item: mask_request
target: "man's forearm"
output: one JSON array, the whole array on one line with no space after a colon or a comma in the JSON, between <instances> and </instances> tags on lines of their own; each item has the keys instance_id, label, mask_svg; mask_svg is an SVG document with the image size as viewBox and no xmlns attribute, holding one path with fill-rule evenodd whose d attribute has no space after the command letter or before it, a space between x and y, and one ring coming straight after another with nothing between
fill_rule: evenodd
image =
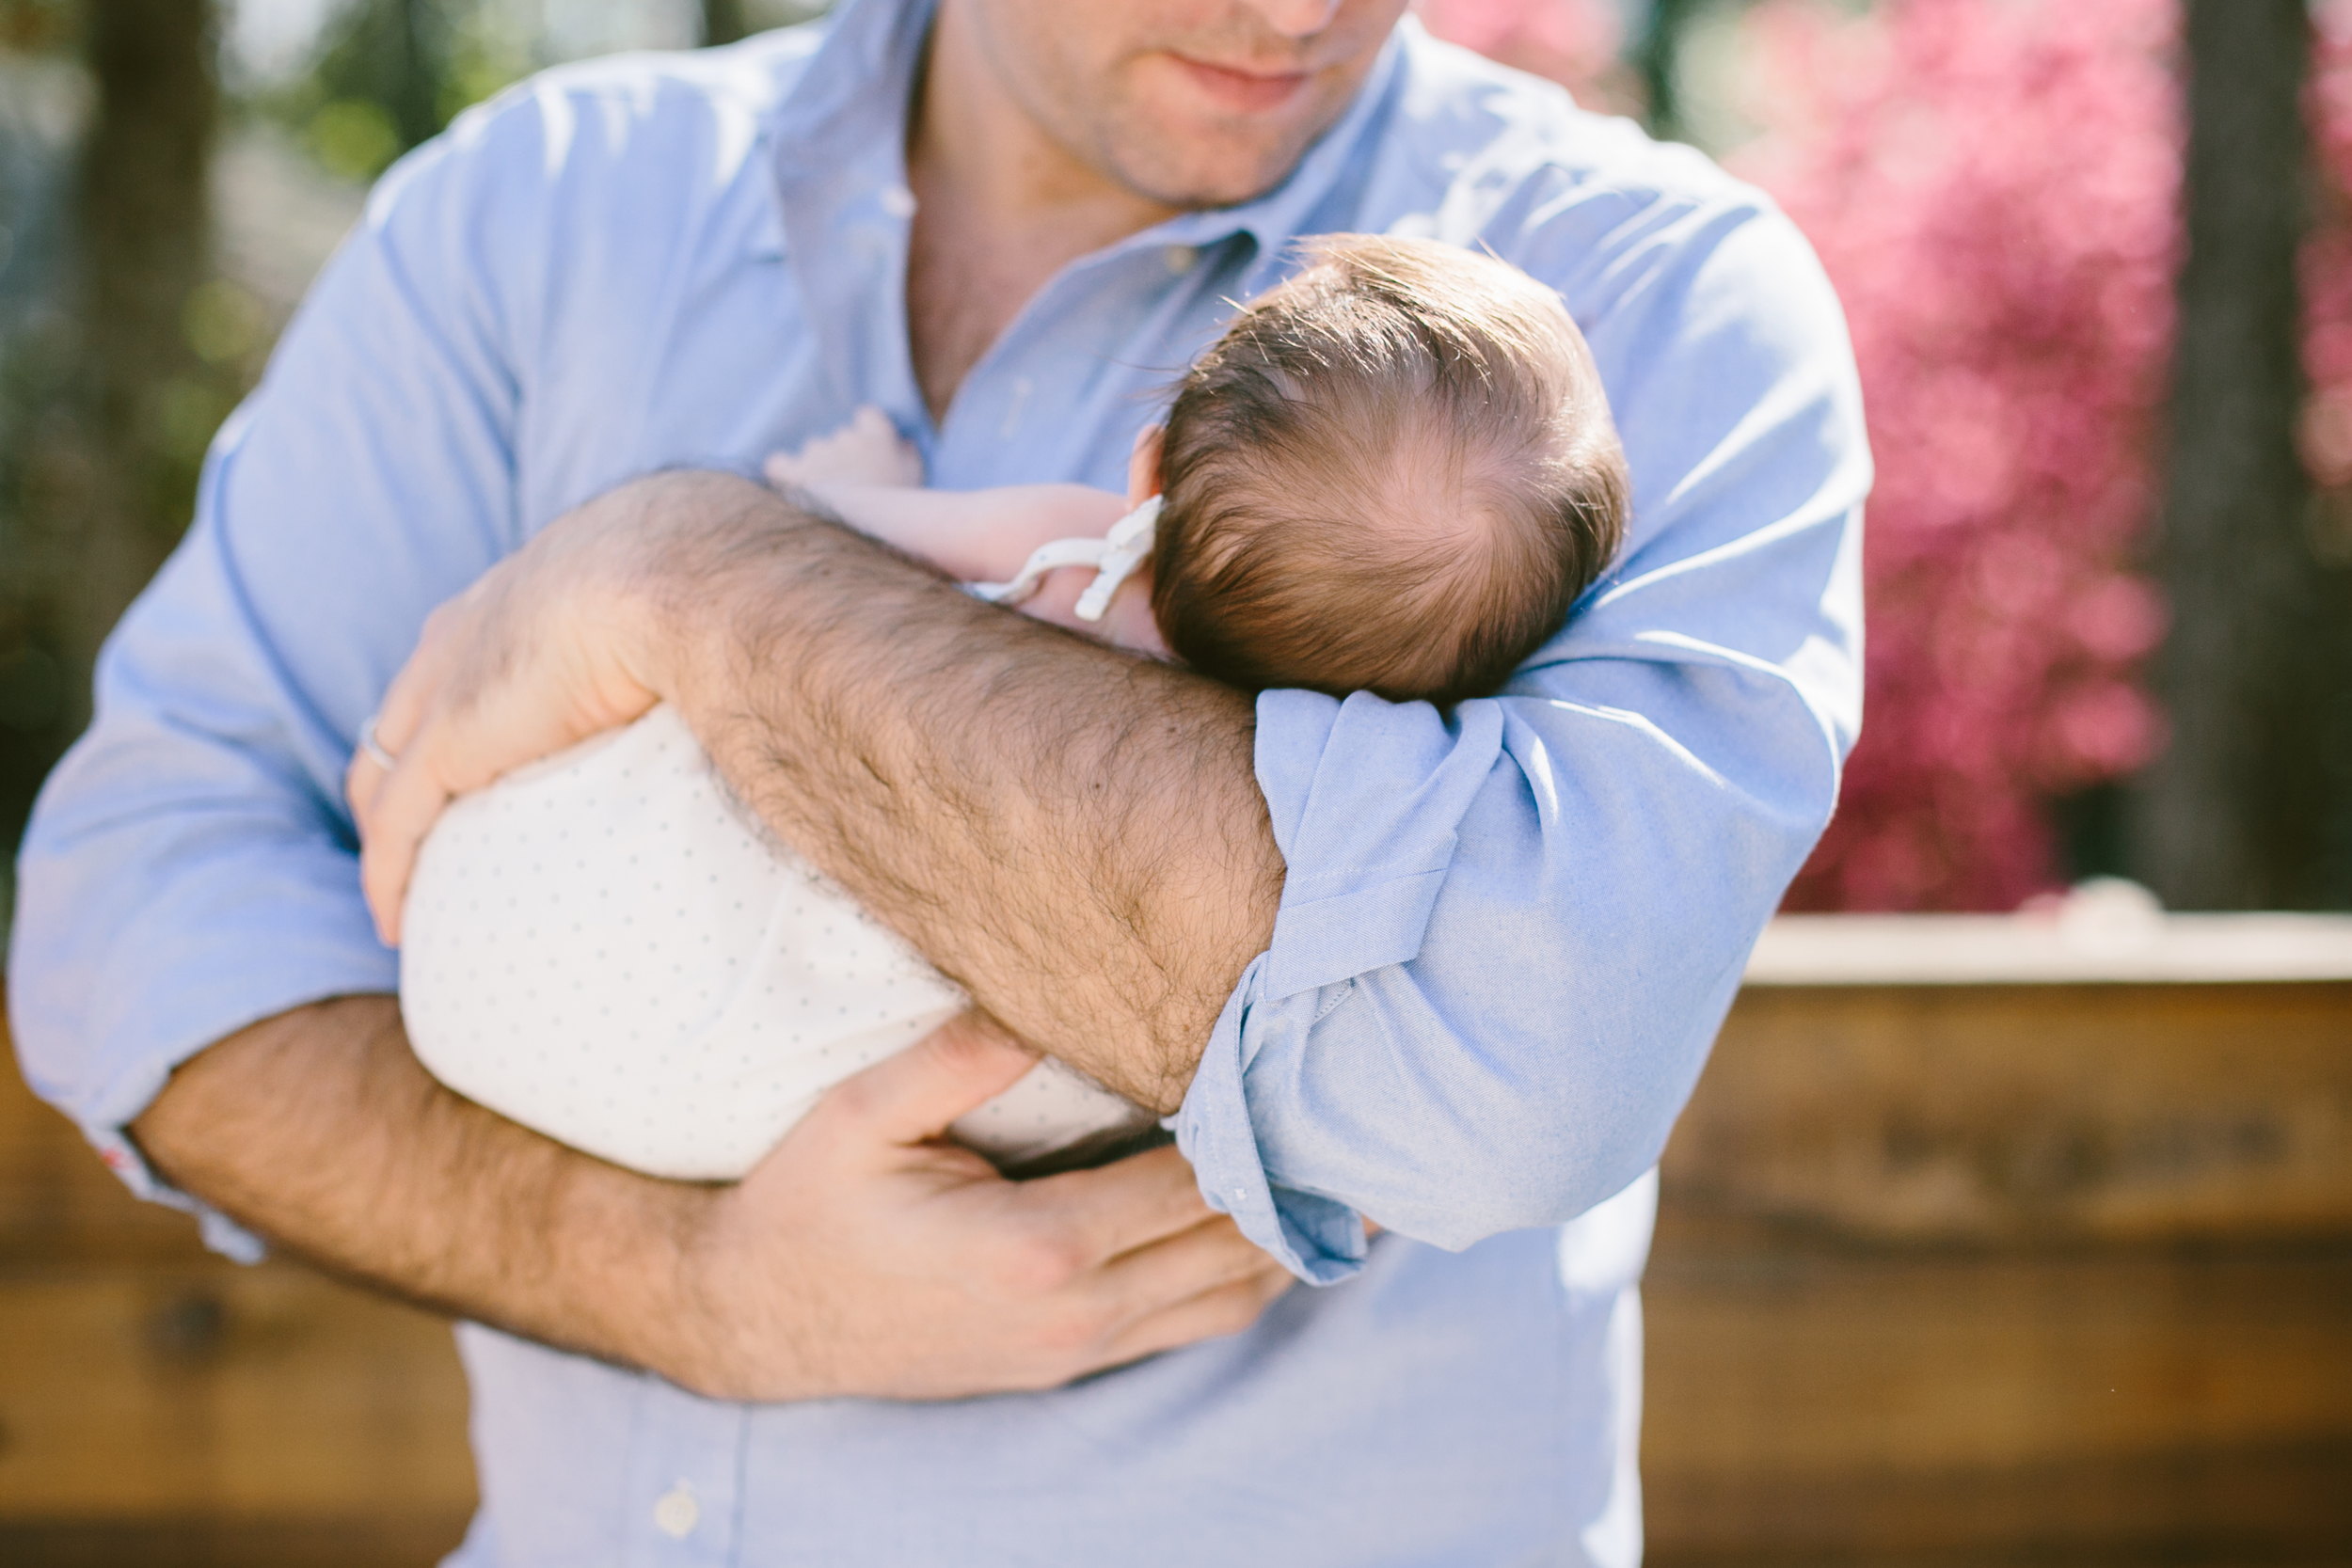
<instances>
[{"instance_id":1,"label":"man's forearm","mask_svg":"<svg viewBox=\"0 0 2352 1568\"><path fill-rule=\"evenodd\" d=\"M408 1049L393 998L362 995L305 1006L256 1024L205 1050L183 1066L132 1128L144 1152L174 1182L293 1252L409 1299L590 1354L679 1374L687 1358L664 1338L685 1330L678 1263L707 1192L633 1175L558 1145L466 1101L429 1077Z\"/></svg>"},{"instance_id":2,"label":"man's forearm","mask_svg":"<svg viewBox=\"0 0 2352 1568\"><path fill-rule=\"evenodd\" d=\"M231 1036L184 1063L132 1129L148 1156L174 1182L297 1253L390 1291L548 1343L653 1370L707 1396L765 1401L837 1397L934 1399L1050 1387L1156 1352L1244 1328L1289 1282L1289 1276L1200 1201L1189 1169L1168 1148L1086 1172L1015 1184L939 1135L952 1120L1011 1085L1035 1060L967 1017L835 1086L740 1183L710 1187L643 1178L554 1144L463 1100L429 1078L408 1050L390 997L356 997L299 1008Z\"/></svg>"},{"instance_id":3,"label":"man's forearm","mask_svg":"<svg viewBox=\"0 0 2352 1568\"><path fill-rule=\"evenodd\" d=\"M958 981L1016 1034L1141 1103L1170 1111L1181 1099L1217 1015L1248 959L1267 944L1283 871L1253 771L1254 704L1231 689L972 601L937 577L738 480L670 476L642 489L653 636L665 692L679 704L736 790L778 832Z\"/></svg>"}]
</instances>

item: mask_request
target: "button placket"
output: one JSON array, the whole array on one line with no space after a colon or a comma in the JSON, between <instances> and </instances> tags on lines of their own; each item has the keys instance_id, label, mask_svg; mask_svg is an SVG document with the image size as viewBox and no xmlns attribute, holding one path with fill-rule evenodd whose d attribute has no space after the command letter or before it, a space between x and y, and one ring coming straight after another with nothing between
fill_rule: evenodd
<instances>
[{"instance_id":1,"label":"button placket","mask_svg":"<svg viewBox=\"0 0 2352 1568\"><path fill-rule=\"evenodd\" d=\"M969 488L1057 479L1122 490L1131 439L1168 367L1180 364L1214 338L1223 312L1193 303L1202 281L1194 276L1218 258L1212 245L1132 239L1070 264L1031 299L968 372L941 428L932 455L931 483L946 488ZM1071 419L1068 388L1103 373L1105 360L1134 380L1133 391L1097 399L1100 414ZM1145 324L1141 336L1113 341L1091 327L1117 320ZM1182 319L1186 329L1170 333L1170 318Z\"/></svg>"},{"instance_id":2,"label":"button placket","mask_svg":"<svg viewBox=\"0 0 2352 1568\"><path fill-rule=\"evenodd\" d=\"M748 1415L744 1406L704 1400L649 1378L640 1440L645 1445L633 1463L628 1512L631 1568L725 1568L736 1560L739 1491Z\"/></svg>"}]
</instances>

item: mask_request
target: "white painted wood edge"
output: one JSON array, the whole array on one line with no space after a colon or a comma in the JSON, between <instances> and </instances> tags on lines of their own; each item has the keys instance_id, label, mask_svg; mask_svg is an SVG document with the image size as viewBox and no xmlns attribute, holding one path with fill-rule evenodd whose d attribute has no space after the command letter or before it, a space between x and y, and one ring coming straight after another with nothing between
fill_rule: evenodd
<instances>
[{"instance_id":1,"label":"white painted wood edge","mask_svg":"<svg viewBox=\"0 0 2352 1568\"><path fill-rule=\"evenodd\" d=\"M2226 983L2352 980L2352 916L2271 913L2194 914L2086 912L2072 899L2051 909L2004 916L1932 915L1797 915L1778 917L1768 926L1749 962L1744 982L1757 986Z\"/></svg>"}]
</instances>

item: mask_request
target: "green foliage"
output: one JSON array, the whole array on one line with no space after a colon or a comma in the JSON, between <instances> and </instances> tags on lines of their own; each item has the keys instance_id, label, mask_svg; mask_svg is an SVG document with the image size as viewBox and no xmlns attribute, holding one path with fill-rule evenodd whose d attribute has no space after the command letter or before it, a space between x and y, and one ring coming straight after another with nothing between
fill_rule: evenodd
<instances>
[{"instance_id":1,"label":"green foliage","mask_svg":"<svg viewBox=\"0 0 2352 1568\"><path fill-rule=\"evenodd\" d=\"M183 313L183 330L190 347L208 366L230 363L246 358L260 346L270 326L265 309L250 292L231 278L215 277L198 286L185 302Z\"/></svg>"},{"instance_id":2,"label":"green foliage","mask_svg":"<svg viewBox=\"0 0 2352 1568\"><path fill-rule=\"evenodd\" d=\"M253 106L294 130L320 165L340 177L361 183L373 179L401 153L438 132L462 109L495 93L542 63L532 31L516 8L474 0L353 0L326 30L311 66L291 81L256 93Z\"/></svg>"},{"instance_id":3,"label":"green foliage","mask_svg":"<svg viewBox=\"0 0 2352 1568\"><path fill-rule=\"evenodd\" d=\"M323 166L340 178L363 182L375 177L405 149L401 135L389 111L381 104L366 98L334 99L317 109L304 128L304 143Z\"/></svg>"}]
</instances>

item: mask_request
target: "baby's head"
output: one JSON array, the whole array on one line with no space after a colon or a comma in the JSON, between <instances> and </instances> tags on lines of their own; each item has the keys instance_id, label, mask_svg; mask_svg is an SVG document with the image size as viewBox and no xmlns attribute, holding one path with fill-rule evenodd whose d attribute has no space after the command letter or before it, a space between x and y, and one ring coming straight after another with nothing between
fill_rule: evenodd
<instances>
[{"instance_id":1,"label":"baby's head","mask_svg":"<svg viewBox=\"0 0 2352 1568\"><path fill-rule=\"evenodd\" d=\"M1557 627L1620 544L1629 492L1625 462L1597 375L1581 337L1552 292L1500 261L1433 242L1340 234L1309 243L1313 264L1248 308L1181 381L1157 452L1163 501L1153 550L1152 611L1170 650L1199 671L1247 688L1298 687L1447 704L1494 691Z\"/></svg>"}]
</instances>

